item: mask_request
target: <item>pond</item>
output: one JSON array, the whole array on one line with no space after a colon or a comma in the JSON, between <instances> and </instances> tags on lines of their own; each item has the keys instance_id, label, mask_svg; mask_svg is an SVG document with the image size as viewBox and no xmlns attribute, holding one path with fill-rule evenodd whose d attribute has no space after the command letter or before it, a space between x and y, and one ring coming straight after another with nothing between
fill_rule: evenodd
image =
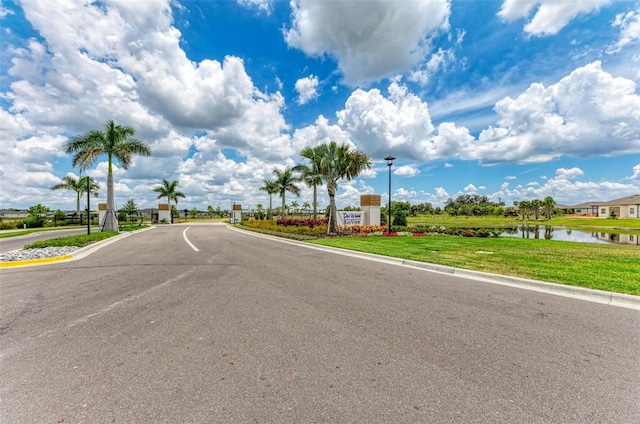
<instances>
[{"instance_id":1,"label":"pond","mask_svg":"<svg viewBox=\"0 0 640 424\"><path fill-rule=\"evenodd\" d=\"M540 225L521 225L513 227L491 229L499 232L502 230L500 237L512 237L529 238L553 240L569 241L585 243L608 244L640 245L640 231L633 234L614 234L605 230L597 231L586 231L581 229Z\"/></svg>"}]
</instances>

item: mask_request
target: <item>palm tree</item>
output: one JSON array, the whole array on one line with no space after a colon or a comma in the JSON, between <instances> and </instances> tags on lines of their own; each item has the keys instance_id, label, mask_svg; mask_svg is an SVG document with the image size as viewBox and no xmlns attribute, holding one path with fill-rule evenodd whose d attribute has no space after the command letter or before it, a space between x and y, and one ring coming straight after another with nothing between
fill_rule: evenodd
<instances>
[{"instance_id":1,"label":"palm tree","mask_svg":"<svg viewBox=\"0 0 640 424\"><path fill-rule=\"evenodd\" d=\"M531 203L530 201L523 200L518 202L517 201L517 205L519 209L519 210L522 214L522 220L528 220L530 211ZM514 202L515 206L516 202Z\"/></svg>"},{"instance_id":2,"label":"palm tree","mask_svg":"<svg viewBox=\"0 0 640 424\"><path fill-rule=\"evenodd\" d=\"M297 201L293 201L291 204L291 208L293 209L293 213L296 214L299 212L299 203Z\"/></svg>"},{"instance_id":3,"label":"palm tree","mask_svg":"<svg viewBox=\"0 0 640 424\"><path fill-rule=\"evenodd\" d=\"M171 182L165 179L163 179L162 185L154 188L153 191L158 193L157 200L166 196L168 204L175 202L176 208L178 203L178 198L186 198L185 194L177 190L177 187L179 183L176 179Z\"/></svg>"},{"instance_id":4,"label":"palm tree","mask_svg":"<svg viewBox=\"0 0 640 424\"><path fill-rule=\"evenodd\" d=\"M352 150L348 144L339 145L332 140L329 144L323 144L313 148L306 147L302 152L303 157L309 157L306 155L316 155L319 172L326 184L330 201L329 210L329 221L327 230L328 234L333 234L338 232L337 221L337 214L335 202L335 196L337 188L337 184L340 179L352 180L358 176L363 170L371 167L371 160L364 152L356 150ZM309 152L308 148L316 151L314 152Z\"/></svg>"},{"instance_id":5,"label":"palm tree","mask_svg":"<svg viewBox=\"0 0 640 424\"><path fill-rule=\"evenodd\" d=\"M277 188L277 192L282 199L282 209L281 211L283 219L286 215L286 201L285 203L286 192L288 191L298 196L300 195L300 188L295 184L300 181L299 177L295 176L292 168L287 167L285 170L281 170L275 167L272 171L275 176L275 181Z\"/></svg>"},{"instance_id":6,"label":"palm tree","mask_svg":"<svg viewBox=\"0 0 640 424\"><path fill-rule=\"evenodd\" d=\"M94 196L98 196L98 191L99 187L93 178L88 176L81 176L77 179L72 176L65 176L62 180L62 182L51 187L51 190L58 190L63 189L70 190L76 192L76 215L79 216L80 214L80 200L83 194L86 193L87 187L87 177L89 180L89 184L91 192Z\"/></svg>"},{"instance_id":7,"label":"palm tree","mask_svg":"<svg viewBox=\"0 0 640 424\"><path fill-rule=\"evenodd\" d=\"M535 220L538 220L539 218L539 212L541 204L542 204L540 200L539 199L535 199L531 201L531 206L533 210L534 214Z\"/></svg>"},{"instance_id":8,"label":"palm tree","mask_svg":"<svg viewBox=\"0 0 640 424\"><path fill-rule=\"evenodd\" d=\"M550 196L546 196L542 203L543 207L544 205L545 211L546 219L551 220L553 215L553 211L555 207L555 203L554 199Z\"/></svg>"},{"instance_id":9,"label":"palm tree","mask_svg":"<svg viewBox=\"0 0 640 424\"><path fill-rule=\"evenodd\" d=\"M132 220L132 216L138 213L138 208L134 200L135 199L129 199L121 209L120 211L125 213L125 214L129 216L129 220L131 221Z\"/></svg>"},{"instance_id":10,"label":"palm tree","mask_svg":"<svg viewBox=\"0 0 640 424\"><path fill-rule=\"evenodd\" d=\"M66 144L66 154L74 154L71 165L76 166L83 170L94 164L102 155L107 155L108 163L107 194L107 212L103 230L109 232L114 232L118 231L117 217L115 211L115 203L113 189L113 158L117 161L124 170L128 169L131 163L133 154L148 156L152 154L148 144L134 138L135 131L132 127L116 125L112 119L105 124L105 131L92 130L83 135L75 137Z\"/></svg>"},{"instance_id":11,"label":"palm tree","mask_svg":"<svg viewBox=\"0 0 640 424\"><path fill-rule=\"evenodd\" d=\"M254 218L259 219L264 219L264 215L263 210L264 208L262 204L257 202L254 217Z\"/></svg>"},{"instance_id":12,"label":"palm tree","mask_svg":"<svg viewBox=\"0 0 640 424\"><path fill-rule=\"evenodd\" d=\"M306 213L310 210L311 206L309 202L308 201L304 201L306 202L303 202L302 206L304 213Z\"/></svg>"},{"instance_id":13,"label":"palm tree","mask_svg":"<svg viewBox=\"0 0 640 424\"><path fill-rule=\"evenodd\" d=\"M293 169L300 173L300 177L307 187L313 188L313 218L317 220L317 187L323 184L322 176L319 171L319 157L317 154L317 149L306 147L301 153L302 156L309 161L309 165L303 164L296 165Z\"/></svg>"},{"instance_id":14,"label":"palm tree","mask_svg":"<svg viewBox=\"0 0 640 424\"><path fill-rule=\"evenodd\" d=\"M278 187L275 181L269 180L263 180L264 184L259 190L264 191L269 195L269 209L266 217L270 220L272 219L272 213L273 209L272 204L272 195L278 193Z\"/></svg>"}]
</instances>

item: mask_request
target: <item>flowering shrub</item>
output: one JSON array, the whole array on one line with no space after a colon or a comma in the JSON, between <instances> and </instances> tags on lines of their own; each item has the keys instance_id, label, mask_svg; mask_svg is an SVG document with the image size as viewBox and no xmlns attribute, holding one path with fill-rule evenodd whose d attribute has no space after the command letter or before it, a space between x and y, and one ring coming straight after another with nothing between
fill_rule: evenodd
<instances>
[{"instance_id":1,"label":"flowering shrub","mask_svg":"<svg viewBox=\"0 0 640 424\"><path fill-rule=\"evenodd\" d=\"M277 221L267 220L248 220L242 224L248 227L269 231L275 233L284 233L317 237L325 236L327 229L326 224L322 225L317 225L313 227L307 226L283 225L278 225ZM303 221L309 221L308 219Z\"/></svg>"},{"instance_id":2,"label":"flowering shrub","mask_svg":"<svg viewBox=\"0 0 640 424\"><path fill-rule=\"evenodd\" d=\"M368 234L376 232L382 232L386 231L386 226L368 226L352 225L350 226L343 226L339 227L341 232L347 234Z\"/></svg>"},{"instance_id":3,"label":"flowering shrub","mask_svg":"<svg viewBox=\"0 0 640 424\"><path fill-rule=\"evenodd\" d=\"M328 224L326 218L318 219L297 219L281 218L276 221L276 224L280 226L284 226L307 227L312 228Z\"/></svg>"}]
</instances>

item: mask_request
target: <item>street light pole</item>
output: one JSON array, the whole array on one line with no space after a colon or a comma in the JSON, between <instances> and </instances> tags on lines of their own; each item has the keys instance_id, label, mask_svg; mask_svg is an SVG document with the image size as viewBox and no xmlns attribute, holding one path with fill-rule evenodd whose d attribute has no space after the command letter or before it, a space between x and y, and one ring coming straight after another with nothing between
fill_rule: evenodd
<instances>
[{"instance_id":1,"label":"street light pole","mask_svg":"<svg viewBox=\"0 0 640 424\"><path fill-rule=\"evenodd\" d=\"M87 235L91 235L91 231L90 212L90 193L91 195L90 189L91 187L90 182L90 178L87 174L86 178L87 180Z\"/></svg>"},{"instance_id":2,"label":"street light pole","mask_svg":"<svg viewBox=\"0 0 640 424\"><path fill-rule=\"evenodd\" d=\"M396 158L390 155L384 159L387 161L387 162L389 178L388 179L389 181L388 186L389 184L388 194L389 198L388 213L388 232L390 235L391 231L391 169L393 162Z\"/></svg>"}]
</instances>

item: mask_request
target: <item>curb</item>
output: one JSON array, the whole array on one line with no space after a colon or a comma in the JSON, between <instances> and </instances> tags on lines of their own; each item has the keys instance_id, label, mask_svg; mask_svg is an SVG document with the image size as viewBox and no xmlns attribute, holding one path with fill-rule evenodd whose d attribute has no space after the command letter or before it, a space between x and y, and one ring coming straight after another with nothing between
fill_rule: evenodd
<instances>
[{"instance_id":1,"label":"curb","mask_svg":"<svg viewBox=\"0 0 640 424\"><path fill-rule=\"evenodd\" d=\"M66 255L46 258L25 260L19 261L10 261L0 262L0 268L6 268L27 266L34 265L46 264L68 260L73 258L73 254Z\"/></svg>"},{"instance_id":2,"label":"curb","mask_svg":"<svg viewBox=\"0 0 640 424\"><path fill-rule=\"evenodd\" d=\"M333 247L316 245L245 230L228 225L227 227L233 230L257 237L261 237L285 243L328 252L401 266L405 266L432 272L468 279L544 293L586 301L631 309L640 310L640 296L631 295L548 282L508 276L441 265L361 252L342 249Z\"/></svg>"},{"instance_id":3,"label":"curb","mask_svg":"<svg viewBox=\"0 0 640 424\"><path fill-rule=\"evenodd\" d=\"M0 269L9 268L43 265L61 262L77 260L83 258L108 245L118 241L133 234L150 230L155 228L155 225L144 229L129 232L121 233L115 236L86 246L70 254L60 256L38 259L33 259L18 261L12 261L0 262Z\"/></svg>"}]
</instances>

